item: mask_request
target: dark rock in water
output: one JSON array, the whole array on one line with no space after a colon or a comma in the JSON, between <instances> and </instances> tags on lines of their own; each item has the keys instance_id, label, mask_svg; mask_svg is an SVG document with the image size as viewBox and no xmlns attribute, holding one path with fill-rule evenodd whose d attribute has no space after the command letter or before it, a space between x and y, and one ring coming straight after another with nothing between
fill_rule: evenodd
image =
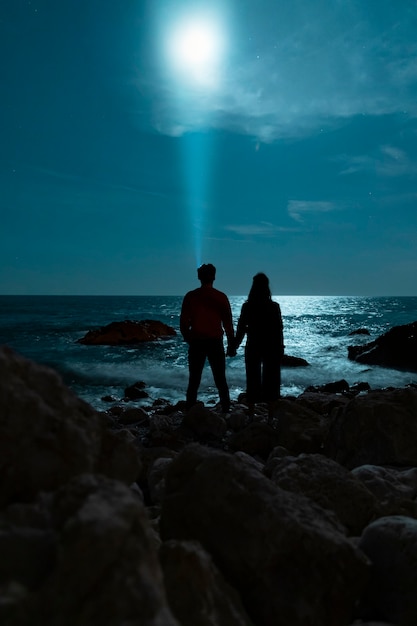
<instances>
[{"instance_id":1,"label":"dark rock in water","mask_svg":"<svg viewBox=\"0 0 417 626\"><path fill-rule=\"evenodd\" d=\"M161 338L176 335L175 329L159 321L153 320L134 321L128 320L121 322L113 322L106 326L91 330L82 338L77 340L77 342L86 345L133 345L151 341L155 341Z\"/></svg>"},{"instance_id":2,"label":"dark rock in water","mask_svg":"<svg viewBox=\"0 0 417 626\"><path fill-rule=\"evenodd\" d=\"M325 384L318 386L309 386L305 391L309 393L314 392L344 393L349 391L349 384L346 380L342 379L342 380Z\"/></svg>"},{"instance_id":3,"label":"dark rock in water","mask_svg":"<svg viewBox=\"0 0 417 626\"><path fill-rule=\"evenodd\" d=\"M369 391L371 388L368 382L357 382L350 386L350 391L354 393L357 393Z\"/></svg>"},{"instance_id":4,"label":"dark rock in water","mask_svg":"<svg viewBox=\"0 0 417 626\"><path fill-rule=\"evenodd\" d=\"M348 346L348 358L357 362L367 364L376 365L413 371L417 371L417 321L409 324L394 327L373 341L361 346Z\"/></svg>"},{"instance_id":5,"label":"dark rock in water","mask_svg":"<svg viewBox=\"0 0 417 626\"><path fill-rule=\"evenodd\" d=\"M309 364L305 359L284 354L281 360L281 365L284 367L302 367L309 366Z\"/></svg>"},{"instance_id":6,"label":"dark rock in water","mask_svg":"<svg viewBox=\"0 0 417 626\"><path fill-rule=\"evenodd\" d=\"M144 389L146 385L143 381L139 381L124 389L124 400L132 400L143 399L149 397L149 395Z\"/></svg>"},{"instance_id":7,"label":"dark rock in water","mask_svg":"<svg viewBox=\"0 0 417 626\"><path fill-rule=\"evenodd\" d=\"M368 329L364 328L359 328L349 333L349 336L358 335L370 335L370 333Z\"/></svg>"},{"instance_id":8,"label":"dark rock in water","mask_svg":"<svg viewBox=\"0 0 417 626\"><path fill-rule=\"evenodd\" d=\"M110 395L106 395L101 398L101 400L104 402L109 403L116 402L117 400L114 396Z\"/></svg>"}]
</instances>

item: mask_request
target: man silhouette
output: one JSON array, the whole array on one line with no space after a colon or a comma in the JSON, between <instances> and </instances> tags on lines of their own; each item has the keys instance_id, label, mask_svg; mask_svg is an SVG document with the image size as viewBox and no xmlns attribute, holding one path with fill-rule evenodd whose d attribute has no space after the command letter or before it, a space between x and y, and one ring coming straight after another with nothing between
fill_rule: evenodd
<instances>
[{"instance_id":1,"label":"man silhouette","mask_svg":"<svg viewBox=\"0 0 417 626\"><path fill-rule=\"evenodd\" d=\"M180 318L180 330L184 339L189 345L188 353L189 375L189 381L186 398L188 409L197 402L197 395L206 358L211 368L215 384L218 390L223 413L230 411L230 395L225 373L225 354L223 342L223 336L226 332L228 346L227 351L227 356L233 356L237 353L234 344L234 331L230 303L226 295L212 286L216 275L216 268L211 264L202 264L197 271L198 277L201 283L201 287L188 292L183 300Z\"/></svg>"}]
</instances>

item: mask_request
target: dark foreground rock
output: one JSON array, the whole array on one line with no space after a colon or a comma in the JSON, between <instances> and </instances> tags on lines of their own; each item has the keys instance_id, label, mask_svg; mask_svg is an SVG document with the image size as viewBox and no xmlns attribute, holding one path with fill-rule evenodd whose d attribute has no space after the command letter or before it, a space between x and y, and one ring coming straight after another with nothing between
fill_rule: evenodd
<instances>
[{"instance_id":1,"label":"dark foreground rock","mask_svg":"<svg viewBox=\"0 0 417 626\"><path fill-rule=\"evenodd\" d=\"M371 342L360 346L348 346L348 358L364 364L377 365L393 368L397 368L412 371L417 371L417 321L409 324L394 327L387 332Z\"/></svg>"},{"instance_id":2,"label":"dark foreground rock","mask_svg":"<svg viewBox=\"0 0 417 626\"><path fill-rule=\"evenodd\" d=\"M136 478L140 469L139 457L125 439L122 433L111 432L107 427L106 419L64 385L59 375L51 369L26 360L7 348L1 348L0 356L0 505L15 501L29 500L41 491L53 491L74 476L83 473L101 473L131 484Z\"/></svg>"},{"instance_id":3,"label":"dark foreground rock","mask_svg":"<svg viewBox=\"0 0 417 626\"><path fill-rule=\"evenodd\" d=\"M73 394L54 371L27 360L8 349L0 347L0 624L7 626L74 626L269 626L283 623L294 626L371 626L380 625L415 626L417 500L417 392L415 388L353 393L318 390L278 401L272 421L268 424L268 406L259 405L251 422L244 401L233 402L230 415L222 415L219 407L200 404L187 413L184 403L154 402L151 406L131 408L116 404L101 414Z\"/></svg>"},{"instance_id":4,"label":"dark foreground rock","mask_svg":"<svg viewBox=\"0 0 417 626\"><path fill-rule=\"evenodd\" d=\"M293 625L310 624L347 624L355 604L365 587L369 564L367 560L345 536L341 527L325 510L303 496L280 489L258 471L234 456L200 447L189 447L172 462L166 477L166 496L162 504L161 529L163 539L198 540L210 554L230 584L237 589L252 620L261 625L274 626L280 622Z\"/></svg>"},{"instance_id":5,"label":"dark foreground rock","mask_svg":"<svg viewBox=\"0 0 417 626\"><path fill-rule=\"evenodd\" d=\"M378 616L389 621L394 624L407 625L417 624L416 580L417 576L417 521L404 516L383 517L368 526L362 535L359 544L360 549L367 554L373 563L373 572L367 590L362 599L362 613L371 616Z\"/></svg>"},{"instance_id":6,"label":"dark foreground rock","mask_svg":"<svg viewBox=\"0 0 417 626\"><path fill-rule=\"evenodd\" d=\"M331 421L325 447L326 453L339 463L349 468L353 468L366 464L402 466L417 466L417 389L413 388L388 390L381 392L376 391L356 397L343 407L337 409Z\"/></svg>"},{"instance_id":7,"label":"dark foreground rock","mask_svg":"<svg viewBox=\"0 0 417 626\"><path fill-rule=\"evenodd\" d=\"M78 339L78 343L86 345L108 345L112 346L123 345L133 345L151 341L155 341L162 338L176 335L175 329L159 321L153 320L134 321L128 320L121 322L113 322L106 326L91 330L82 338Z\"/></svg>"}]
</instances>

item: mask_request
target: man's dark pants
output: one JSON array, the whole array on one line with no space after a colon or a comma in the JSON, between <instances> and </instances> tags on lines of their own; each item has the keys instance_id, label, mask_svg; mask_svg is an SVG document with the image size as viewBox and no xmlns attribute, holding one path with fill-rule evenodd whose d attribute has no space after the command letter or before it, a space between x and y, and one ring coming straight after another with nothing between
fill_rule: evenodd
<instances>
[{"instance_id":1,"label":"man's dark pants","mask_svg":"<svg viewBox=\"0 0 417 626\"><path fill-rule=\"evenodd\" d=\"M197 402L197 394L206 358L212 370L214 381L219 393L220 401L223 411L227 412L230 408L230 395L225 373L226 363L224 347L222 338L218 339L194 339L190 341L188 353L189 373L189 383L187 391L187 405L190 407Z\"/></svg>"}]
</instances>

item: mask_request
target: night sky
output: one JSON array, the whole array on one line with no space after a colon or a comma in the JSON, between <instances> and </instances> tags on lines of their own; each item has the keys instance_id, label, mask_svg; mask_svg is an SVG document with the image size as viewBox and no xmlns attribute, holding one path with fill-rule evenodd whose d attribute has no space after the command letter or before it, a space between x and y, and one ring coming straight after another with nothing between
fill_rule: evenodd
<instances>
[{"instance_id":1,"label":"night sky","mask_svg":"<svg viewBox=\"0 0 417 626\"><path fill-rule=\"evenodd\" d=\"M411 0L229 0L202 2L180 0L5 0L0 10L1 93L0 142L1 223L0 234L0 294L179 295L197 286L196 266L207 261L217 266L216 286L230 295L247 294L255 272L267 272L275 295L417 295L417 2Z\"/></svg>"}]
</instances>

